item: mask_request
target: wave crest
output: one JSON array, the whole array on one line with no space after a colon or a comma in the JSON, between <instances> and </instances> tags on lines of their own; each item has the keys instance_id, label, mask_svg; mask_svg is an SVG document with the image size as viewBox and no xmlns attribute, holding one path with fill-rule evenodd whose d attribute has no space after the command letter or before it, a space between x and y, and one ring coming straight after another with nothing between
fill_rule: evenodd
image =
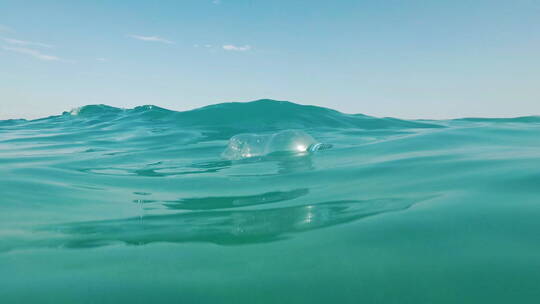
<instances>
[{"instance_id":1,"label":"wave crest","mask_svg":"<svg viewBox=\"0 0 540 304\"><path fill-rule=\"evenodd\" d=\"M347 114L334 110L322 107L296 104L291 102L264 99L245 103L234 102L212 105L188 111L178 112L151 105L138 106L132 109L123 109L105 105L89 105L74 109L62 114L83 119L105 119L110 121L115 119L130 120L160 120L173 123L183 127L197 127L209 129L234 130L237 134L239 130L246 130L252 132L293 129L316 128L348 128L371 129L404 128L441 128L441 125L431 123L390 118L378 118L360 114Z\"/></svg>"}]
</instances>

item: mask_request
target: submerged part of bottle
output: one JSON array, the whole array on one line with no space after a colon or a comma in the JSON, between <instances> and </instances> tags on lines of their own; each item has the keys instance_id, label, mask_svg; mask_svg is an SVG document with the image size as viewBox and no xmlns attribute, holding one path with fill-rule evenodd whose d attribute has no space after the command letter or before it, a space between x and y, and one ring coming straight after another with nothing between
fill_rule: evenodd
<instances>
[{"instance_id":1,"label":"submerged part of bottle","mask_svg":"<svg viewBox=\"0 0 540 304\"><path fill-rule=\"evenodd\" d=\"M330 148L331 144L325 144L317 142L311 135L299 130L286 130L271 134L239 134L232 137L229 141L228 146L222 154L223 157L231 160L235 160L254 157L261 156L277 152L282 152L305 153Z\"/></svg>"}]
</instances>

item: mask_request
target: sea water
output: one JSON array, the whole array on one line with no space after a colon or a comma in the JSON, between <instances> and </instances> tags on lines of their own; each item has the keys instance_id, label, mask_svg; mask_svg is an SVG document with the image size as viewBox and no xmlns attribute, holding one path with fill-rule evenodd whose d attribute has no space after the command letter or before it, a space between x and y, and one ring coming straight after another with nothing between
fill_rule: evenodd
<instances>
[{"instance_id":1,"label":"sea water","mask_svg":"<svg viewBox=\"0 0 540 304\"><path fill-rule=\"evenodd\" d=\"M0 303L538 303L540 274L540 116L505 119L405 120L345 114L329 109L268 100L246 103L226 103L179 113L154 106L123 109L93 104L41 120L0 120Z\"/></svg>"}]
</instances>

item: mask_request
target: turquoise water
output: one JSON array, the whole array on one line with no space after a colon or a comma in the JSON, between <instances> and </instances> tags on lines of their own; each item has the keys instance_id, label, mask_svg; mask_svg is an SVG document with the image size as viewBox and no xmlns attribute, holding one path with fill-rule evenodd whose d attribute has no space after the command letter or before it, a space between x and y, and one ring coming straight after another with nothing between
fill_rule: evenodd
<instances>
[{"instance_id":1,"label":"turquoise water","mask_svg":"<svg viewBox=\"0 0 540 304\"><path fill-rule=\"evenodd\" d=\"M39 120L0 120L0 303L148 303L165 302L188 303L538 303L540 293L540 116L508 119L404 120L345 114L328 109L262 99L251 103L226 103L180 113L148 105L125 110L101 105L92 105Z\"/></svg>"}]
</instances>

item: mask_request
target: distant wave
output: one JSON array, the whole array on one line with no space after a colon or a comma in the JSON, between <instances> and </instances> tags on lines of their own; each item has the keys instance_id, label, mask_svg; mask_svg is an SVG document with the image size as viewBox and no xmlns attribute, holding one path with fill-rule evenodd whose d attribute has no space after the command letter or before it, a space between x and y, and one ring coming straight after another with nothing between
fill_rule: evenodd
<instances>
[{"instance_id":1,"label":"distant wave","mask_svg":"<svg viewBox=\"0 0 540 304\"><path fill-rule=\"evenodd\" d=\"M440 128L444 126L436 123L390 118L378 118L360 114L345 114L338 111L322 107L295 104L291 102L264 99L251 102L243 103L234 102L212 105L188 111L174 111L151 105L138 106L132 109L123 109L105 105L88 105L65 112L59 116L53 116L36 120L35 121L55 123L72 119L71 123L97 124L107 122L112 122L128 124L135 121L157 121L171 123L179 126L200 128L246 130L252 131L315 128L345 128L368 129L409 128ZM8 123L4 122L0 126L21 123L25 120L18 120Z\"/></svg>"},{"instance_id":2,"label":"distant wave","mask_svg":"<svg viewBox=\"0 0 540 304\"><path fill-rule=\"evenodd\" d=\"M0 127L7 127L27 123L38 124L42 128L47 122L54 123L79 123L88 125L113 122L126 124L143 121L150 122L164 122L187 128L191 127L224 130L230 129L254 131L317 128L367 129L365 130L408 128L445 128L448 121L491 122L508 123L540 123L540 116L529 116L510 118L462 118L444 121L428 120L406 120L387 117L379 118L361 114L346 114L332 109L309 105L302 105L286 101L280 101L268 99L262 99L250 102L233 102L211 105L188 111L175 111L152 105L144 105L129 109L119 108L102 104L88 105L76 108L58 115L33 120L19 119L0 120Z\"/></svg>"}]
</instances>

